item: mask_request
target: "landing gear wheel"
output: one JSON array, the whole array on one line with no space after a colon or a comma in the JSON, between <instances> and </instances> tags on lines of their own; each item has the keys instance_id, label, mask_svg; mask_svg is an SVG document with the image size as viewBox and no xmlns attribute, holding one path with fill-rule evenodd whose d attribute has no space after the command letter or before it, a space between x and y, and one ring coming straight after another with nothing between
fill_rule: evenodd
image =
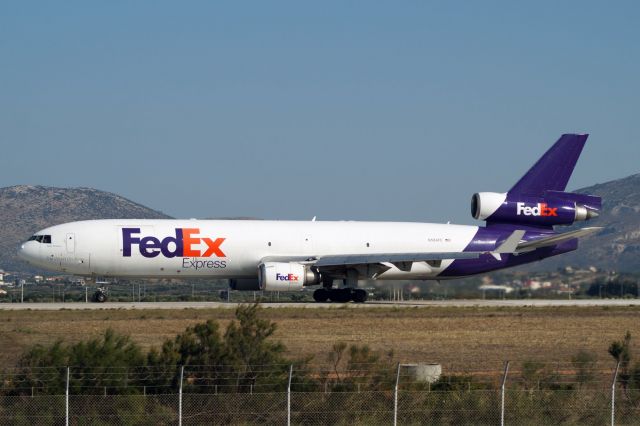
<instances>
[{"instance_id":1,"label":"landing gear wheel","mask_svg":"<svg viewBox=\"0 0 640 426\"><path fill-rule=\"evenodd\" d=\"M329 297L332 302L345 303L349 302L352 298L351 293L351 289L331 289Z\"/></svg>"},{"instance_id":2,"label":"landing gear wheel","mask_svg":"<svg viewBox=\"0 0 640 426\"><path fill-rule=\"evenodd\" d=\"M317 302L321 302L321 303L325 302L329 299L330 293L330 291L323 288L314 291L313 296L314 300Z\"/></svg>"},{"instance_id":3,"label":"landing gear wheel","mask_svg":"<svg viewBox=\"0 0 640 426\"><path fill-rule=\"evenodd\" d=\"M361 289L356 289L352 294L352 298L353 302L358 303L363 303L367 300L367 296L368 296L366 291Z\"/></svg>"},{"instance_id":4,"label":"landing gear wheel","mask_svg":"<svg viewBox=\"0 0 640 426\"><path fill-rule=\"evenodd\" d=\"M94 301L99 303L103 303L107 301L107 294L103 291L98 290L98 291L95 292L93 297Z\"/></svg>"}]
</instances>

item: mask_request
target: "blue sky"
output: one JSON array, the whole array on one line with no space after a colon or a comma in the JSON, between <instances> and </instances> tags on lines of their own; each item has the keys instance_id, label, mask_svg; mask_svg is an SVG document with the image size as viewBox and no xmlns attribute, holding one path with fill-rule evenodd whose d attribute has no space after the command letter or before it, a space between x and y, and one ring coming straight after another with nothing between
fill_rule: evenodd
<instances>
[{"instance_id":1,"label":"blue sky","mask_svg":"<svg viewBox=\"0 0 640 426\"><path fill-rule=\"evenodd\" d=\"M473 222L468 207L472 192L507 190L563 132L585 132L591 135L569 187L574 189L640 172L640 144L636 135L640 94L640 8L637 2L409 2L251 2L72 1L66 2L1 2L0 15L0 186L31 184L92 187L113 192L177 217L251 216L274 219L333 219Z\"/></svg>"}]
</instances>

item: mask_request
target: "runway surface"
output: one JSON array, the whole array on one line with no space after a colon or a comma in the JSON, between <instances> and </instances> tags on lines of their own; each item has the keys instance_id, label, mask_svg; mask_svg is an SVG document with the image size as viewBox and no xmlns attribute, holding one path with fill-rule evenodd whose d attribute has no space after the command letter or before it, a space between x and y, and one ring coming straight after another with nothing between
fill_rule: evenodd
<instances>
[{"instance_id":1,"label":"runway surface","mask_svg":"<svg viewBox=\"0 0 640 426\"><path fill-rule=\"evenodd\" d=\"M394 302L374 301L363 304L317 303L292 303L270 302L261 303L264 308L289 308L322 309L351 308L355 309L370 308L422 308L455 307L465 308L476 307L507 307L511 308L526 307L602 307L607 306L614 307L629 306L640 307L640 299L590 299L568 300L546 300L540 299L518 300L488 300L475 299L471 300L451 300ZM79 303L0 303L0 310L111 310L164 309L168 310L191 309L232 309L237 307L239 303L211 302L130 302L98 303Z\"/></svg>"}]
</instances>

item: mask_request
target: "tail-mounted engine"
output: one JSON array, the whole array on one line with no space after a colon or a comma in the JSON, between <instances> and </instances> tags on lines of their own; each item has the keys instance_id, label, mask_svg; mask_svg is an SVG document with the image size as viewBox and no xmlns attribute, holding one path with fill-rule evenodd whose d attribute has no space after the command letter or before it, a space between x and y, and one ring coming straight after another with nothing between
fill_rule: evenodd
<instances>
[{"instance_id":1,"label":"tail-mounted engine","mask_svg":"<svg viewBox=\"0 0 640 426\"><path fill-rule=\"evenodd\" d=\"M471 203L471 211L474 218L494 223L514 223L538 226L569 225L577 221L582 221L597 217L601 206L601 198L596 196L556 191L546 191L542 197L530 197L525 195L506 193L496 193L486 192L474 194Z\"/></svg>"}]
</instances>

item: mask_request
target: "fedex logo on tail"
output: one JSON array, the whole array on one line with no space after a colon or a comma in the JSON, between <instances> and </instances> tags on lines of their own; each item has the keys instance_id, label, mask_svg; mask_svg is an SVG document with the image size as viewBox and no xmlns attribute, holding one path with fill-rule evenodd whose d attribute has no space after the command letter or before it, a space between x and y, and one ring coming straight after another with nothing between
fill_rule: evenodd
<instances>
[{"instance_id":1,"label":"fedex logo on tail","mask_svg":"<svg viewBox=\"0 0 640 426\"><path fill-rule=\"evenodd\" d=\"M298 281L298 276L290 273L290 274L283 275L279 273L276 273L276 280L279 281Z\"/></svg>"},{"instance_id":2,"label":"fedex logo on tail","mask_svg":"<svg viewBox=\"0 0 640 426\"><path fill-rule=\"evenodd\" d=\"M226 238L218 238L214 239L206 237L200 237L200 228L175 228L175 236L168 236L162 239L151 236L140 237L141 232L140 228L122 228L123 248L123 257L131 257L132 253L132 246L137 245L141 255L147 258L153 258L161 254L165 257L169 258L178 257L226 257L225 253L221 250L221 246Z\"/></svg>"},{"instance_id":3,"label":"fedex logo on tail","mask_svg":"<svg viewBox=\"0 0 640 426\"><path fill-rule=\"evenodd\" d=\"M558 208L551 208L545 203L538 203L535 207L526 206L525 203L519 202L517 204L517 215L532 216L540 216L545 217L558 216L557 212Z\"/></svg>"}]
</instances>

